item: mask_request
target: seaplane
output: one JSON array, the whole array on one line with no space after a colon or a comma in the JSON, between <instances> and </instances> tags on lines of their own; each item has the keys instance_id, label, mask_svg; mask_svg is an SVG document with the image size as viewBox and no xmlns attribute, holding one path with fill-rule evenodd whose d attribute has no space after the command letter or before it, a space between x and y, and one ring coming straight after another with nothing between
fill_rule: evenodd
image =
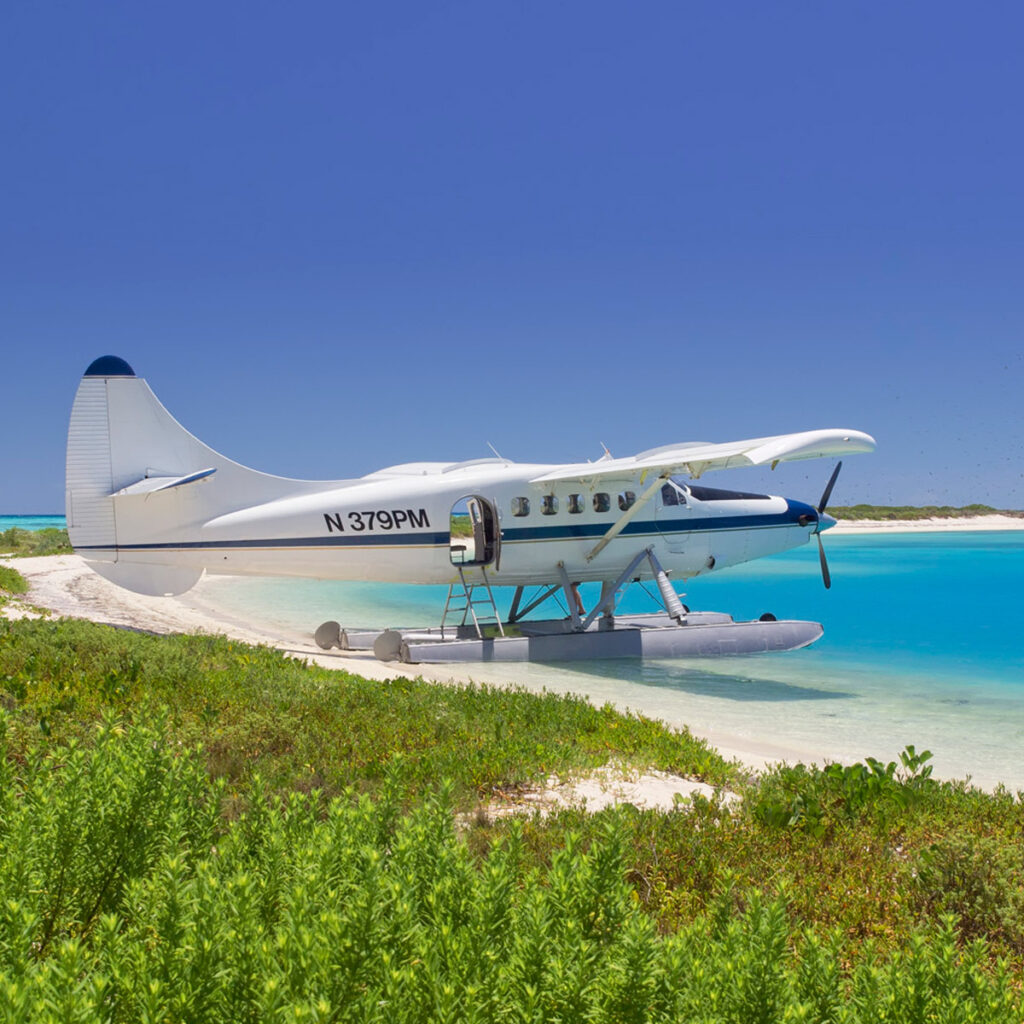
<instances>
[{"instance_id":1,"label":"seaplane","mask_svg":"<svg viewBox=\"0 0 1024 1024\"><path fill-rule=\"evenodd\" d=\"M876 444L870 435L851 429L822 429L722 443L676 443L630 455L561 465L517 463L497 456L458 462L413 462L388 467L354 479L311 481L282 478L244 467L212 450L178 423L124 359L104 355L87 367L73 402L67 443L66 514L70 542L93 570L122 587L146 595L179 596L208 573L448 585L447 598L437 626L365 631L327 620L313 634L322 649L372 649L378 658L409 663L699 657L792 650L807 646L823 635L822 624L764 616L748 623L724 613L690 611L673 584L817 540L824 585L832 583L820 535L836 522L825 512L842 462L837 463L817 505L777 496L708 487L699 482L710 471L871 452ZM647 615L616 614L624 590L634 582L655 584L661 608ZM599 582L601 595L586 609L578 587ZM508 612L499 614L496 587L514 588ZM559 614L543 616L553 598Z\"/></svg>"}]
</instances>

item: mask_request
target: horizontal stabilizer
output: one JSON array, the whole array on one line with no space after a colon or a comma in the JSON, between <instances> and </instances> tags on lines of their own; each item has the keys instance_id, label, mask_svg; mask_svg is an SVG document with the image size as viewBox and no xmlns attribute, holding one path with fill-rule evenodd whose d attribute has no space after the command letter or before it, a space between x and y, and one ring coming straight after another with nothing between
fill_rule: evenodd
<instances>
[{"instance_id":1,"label":"horizontal stabilizer","mask_svg":"<svg viewBox=\"0 0 1024 1024\"><path fill-rule=\"evenodd\" d=\"M113 497L150 494L179 487L206 479L216 472L216 468L208 468L181 476L147 476L128 486L114 492Z\"/></svg>"}]
</instances>

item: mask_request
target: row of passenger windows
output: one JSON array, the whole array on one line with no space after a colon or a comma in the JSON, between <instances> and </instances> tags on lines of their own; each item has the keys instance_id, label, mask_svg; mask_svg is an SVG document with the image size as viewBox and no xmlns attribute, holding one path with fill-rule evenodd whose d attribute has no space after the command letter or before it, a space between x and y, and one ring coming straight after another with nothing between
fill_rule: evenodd
<instances>
[{"instance_id":1,"label":"row of passenger windows","mask_svg":"<svg viewBox=\"0 0 1024 1024\"><path fill-rule=\"evenodd\" d=\"M700 487L690 484L688 488L689 496L700 501L752 500L767 500L768 496L754 493ZM687 491L673 482L668 482L662 487L661 494L663 506L687 506ZM559 510L559 498L553 493L540 497L540 512L544 515L556 515ZM593 511L605 514L611 510L611 494L597 491L592 498ZM574 493L566 497L566 508L569 514L581 514L585 509L586 499L582 494ZM525 517L530 515L531 507L530 499L526 497L514 497L511 502L512 516ZM618 509L626 511L633 506L636 500L635 492L627 490L617 494Z\"/></svg>"},{"instance_id":2,"label":"row of passenger windows","mask_svg":"<svg viewBox=\"0 0 1024 1024\"><path fill-rule=\"evenodd\" d=\"M529 516L531 510L530 499L526 497L514 497L511 502L511 509L513 517L522 517ZM552 493L541 497L540 510L542 515L556 515L559 510L559 498ZM611 510L611 495L604 492L598 492L593 495L592 501L593 511L600 513L605 513ZM579 493L567 495L566 508L569 514L582 514L585 509L585 497ZM622 511L627 511L636 501L635 491L624 491L617 495L618 508Z\"/></svg>"}]
</instances>

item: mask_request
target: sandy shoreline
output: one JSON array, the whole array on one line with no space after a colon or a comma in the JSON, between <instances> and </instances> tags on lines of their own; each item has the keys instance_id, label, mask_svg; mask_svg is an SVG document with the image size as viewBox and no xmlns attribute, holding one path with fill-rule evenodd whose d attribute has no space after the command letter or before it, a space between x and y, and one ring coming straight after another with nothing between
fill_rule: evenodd
<instances>
[{"instance_id":1,"label":"sandy shoreline","mask_svg":"<svg viewBox=\"0 0 1024 1024\"><path fill-rule=\"evenodd\" d=\"M414 666L381 663L369 652L325 652L316 647L311 635L269 625L245 622L225 611L217 601L217 587L226 581L222 576L202 580L193 590L177 598L154 598L125 591L94 573L78 555L0 560L18 570L28 581L31 589L22 601L11 601L0 613L17 617L24 605L34 605L59 615L158 633L202 633L221 634L243 642L270 646L324 667L343 670L372 679L391 679L412 675L440 683L488 683L500 686L518 682L515 667L505 664ZM690 726L692 732L705 739L726 758L735 759L754 771L779 761L824 761L836 757L832 751L783 745L755 735L735 735L707 725L703 729ZM851 522L838 524L830 533L851 535L972 530L1024 530L1024 520L999 515L957 520L933 520L902 522ZM587 683L551 686L556 690L580 693L590 689ZM664 780L645 779L639 789L666 790ZM630 801L646 802L632 783ZM587 792L589 806L598 798ZM607 795L608 784L602 782L599 788ZM602 697L590 694L599 703Z\"/></svg>"},{"instance_id":2,"label":"sandy shoreline","mask_svg":"<svg viewBox=\"0 0 1024 1024\"><path fill-rule=\"evenodd\" d=\"M415 666L380 663L371 652L323 652L310 637L243 624L209 601L203 581L187 594L176 598L155 598L126 591L94 573L78 555L64 555L0 560L20 572L29 581L29 593L0 608L0 615L15 618L32 615L31 607L46 609L55 615L155 633L217 633L245 643L270 646L321 666L381 680L412 676L440 683L490 683L507 686L509 679L489 673L487 665ZM671 810L677 796L686 797L696 792L709 797L713 791L708 785L660 772L630 773L612 769L567 782L552 778L545 789L522 797L522 809L541 811L583 802L591 811L619 802ZM723 756L737 760L756 771L789 753L756 743L729 744L728 738L706 736ZM492 806L492 814L510 810Z\"/></svg>"},{"instance_id":3,"label":"sandy shoreline","mask_svg":"<svg viewBox=\"0 0 1024 1024\"><path fill-rule=\"evenodd\" d=\"M407 670L379 662L368 652L325 653L315 646L312 638L243 623L212 603L206 595L217 582L204 580L187 594L174 598L150 597L125 590L94 573L77 554L0 561L16 569L29 581L30 589L23 601L58 615L157 633L207 633L224 635L243 642L271 646L329 667L354 672L371 678L388 679L410 674ZM459 672L445 672L445 679L458 678Z\"/></svg>"},{"instance_id":4,"label":"sandy shoreline","mask_svg":"<svg viewBox=\"0 0 1024 1024\"><path fill-rule=\"evenodd\" d=\"M982 516L959 518L934 518L914 520L840 520L828 531L831 536L846 534L881 534L919 532L946 532L1024 530L1024 518L1001 515Z\"/></svg>"}]
</instances>

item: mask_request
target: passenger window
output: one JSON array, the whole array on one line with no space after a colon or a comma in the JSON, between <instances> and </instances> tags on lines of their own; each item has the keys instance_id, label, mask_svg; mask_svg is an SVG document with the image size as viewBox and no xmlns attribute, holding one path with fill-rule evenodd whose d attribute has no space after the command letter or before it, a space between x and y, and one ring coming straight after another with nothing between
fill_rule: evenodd
<instances>
[{"instance_id":1,"label":"passenger window","mask_svg":"<svg viewBox=\"0 0 1024 1024\"><path fill-rule=\"evenodd\" d=\"M543 515L553 515L557 513L558 509L558 498L554 495L544 495L542 498L542 506L541 511Z\"/></svg>"},{"instance_id":2,"label":"passenger window","mask_svg":"<svg viewBox=\"0 0 1024 1024\"><path fill-rule=\"evenodd\" d=\"M593 498L593 505L594 511L599 513L608 512L610 508L610 494L603 492L596 492Z\"/></svg>"},{"instance_id":3,"label":"passenger window","mask_svg":"<svg viewBox=\"0 0 1024 1024\"><path fill-rule=\"evenodd\" d=\"M583 512L584 508L583 496L580 494L570 494L568 497L568 512L571 514L579 514Z\"/></svg>"},{"instance_id":4,"label":"passenger window","mask_svg":"<svg viewBox=\"0 0 1024 1024\"><path fill-rule=\"evenodd\" d=\"M511 505L512 515L515 517L524 517L529 515L530 509L530 500L526 497L516 497L512 499Z\"/></svg>"},{"instance_id":5,"label":"passenger window","mask_svg":"<svg viewBox=\"0 0 1024 1024\"><path fill-rule=\"evenodd\" d=\"M636 500L636 496L634 492L627 490L618 494L618 504L621 511L626 511L634 505Z\"/></svg>"}]
</instances>

